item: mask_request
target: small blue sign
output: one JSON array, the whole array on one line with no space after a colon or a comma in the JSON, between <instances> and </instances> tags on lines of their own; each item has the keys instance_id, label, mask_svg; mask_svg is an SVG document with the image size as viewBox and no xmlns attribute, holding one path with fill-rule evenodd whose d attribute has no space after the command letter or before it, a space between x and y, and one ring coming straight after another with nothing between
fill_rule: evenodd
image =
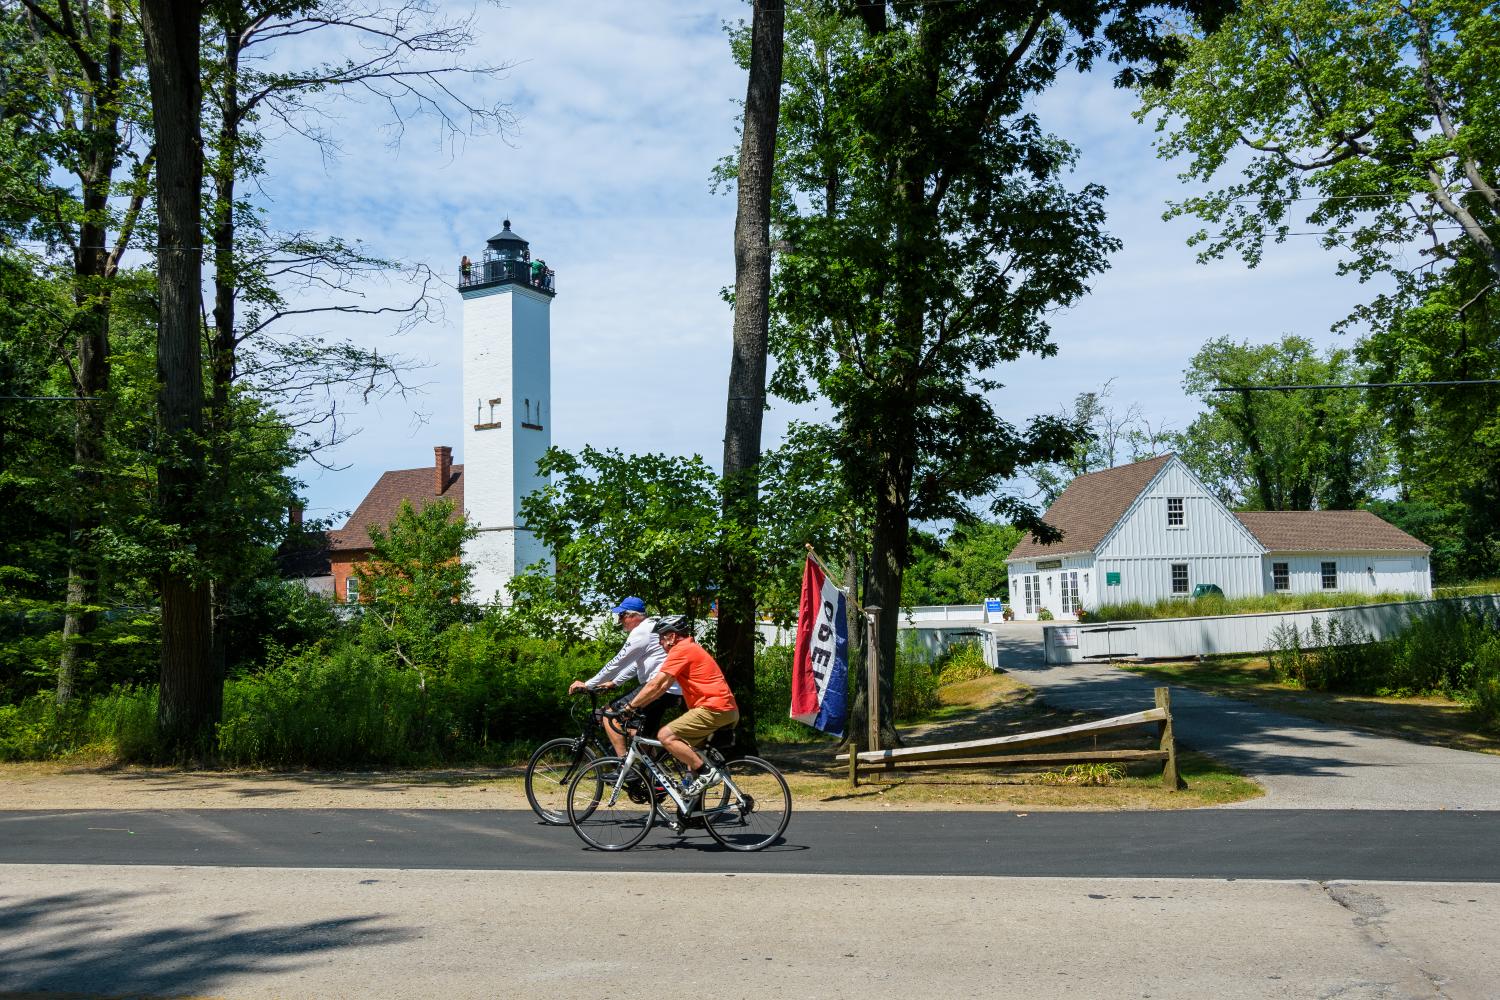
<instances>
[{"instance_id":1,"label":"small blue sign","mask_svg":"<svg viewBox=\"0 0 1500 1000\"><path fill-rule=\"evenodd\" d=\"M999 599L986 599L985 604L985 609L986 613L1001 613L1003 610L1003 602Z\"/></svg>"}]
</instances>

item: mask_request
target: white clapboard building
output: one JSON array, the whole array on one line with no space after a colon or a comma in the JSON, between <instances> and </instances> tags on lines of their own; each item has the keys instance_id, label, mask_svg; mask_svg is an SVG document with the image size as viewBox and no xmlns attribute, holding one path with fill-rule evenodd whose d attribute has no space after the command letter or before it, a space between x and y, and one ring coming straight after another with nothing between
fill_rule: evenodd
<instances>
[{"instance_id":1,"label":"white clapboard building","mask_svg":"<svg viewBox=\"0 0 1500 1000\"><path fill-rule=\"evenodd\" d=\"M1430 547L1368 511L1232 512L1210 493L1178 457L1170 454L1077 477L1043 515L1045 521L1063 533L1060 541L1043 545L1031 534L1020 542L1007 561L1012 609L1018 620L1037 620L1044 607L1056 618L1074 618L1080 608L1094 610L1112 604L1190 597L1199 584L1215 584L1228 598L1277 593L1398 593L1431 596Z\"/></svg>"}]
</instances>

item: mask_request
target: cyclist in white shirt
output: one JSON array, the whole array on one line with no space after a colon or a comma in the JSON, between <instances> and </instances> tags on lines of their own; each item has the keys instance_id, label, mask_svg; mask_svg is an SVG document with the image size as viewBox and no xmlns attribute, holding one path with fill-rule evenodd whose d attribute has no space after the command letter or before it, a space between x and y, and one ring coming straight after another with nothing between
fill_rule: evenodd
<instances>
[{"instance_id":1,"label":"cyclist in white shirt","mask_svg":"<svg viewBox=\"0 0 1500 1000\"><path fill-rule=\"evenodd\" d=\"M647 617L643 600L637 597L626 597L611 612L628 636L617 654L587 681L574 681L569 688L570 695L584 689L607 690L620 686L622 682L634 679L641 687L650 681L667 657L654 630L656 619ZM681 706L681 689L675 681L667 688L667 695L643 709L649 732L656 732L667 709ZM606 733L617 754L623 757L626 753L626 737L615 720L604 718L602 722ZM634 695L636 688L611 703L613 709L622 710Z\"/></svg>"}]
</instances>

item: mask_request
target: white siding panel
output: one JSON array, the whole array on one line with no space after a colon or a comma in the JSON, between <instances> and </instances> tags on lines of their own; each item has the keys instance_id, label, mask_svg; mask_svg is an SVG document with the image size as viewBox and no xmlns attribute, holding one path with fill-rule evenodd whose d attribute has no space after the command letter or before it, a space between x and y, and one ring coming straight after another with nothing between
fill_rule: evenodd
<instances>
[{"instance_id":1,"label":"white siding panel","mask_svg":"<svg viewBox=\"0 0 1500 1000\"><path fill-rule=\"evenodd\" d=\"M1145 491L1098 550L1099 558L1219 556L1261 554L1264 550L1232 514L1197 483L1180 461L1174 459ZM1180 527L1167 527L1167 500L1170 496L1184 499L1184 524Z\"/></svg>"},{"instance_id":2,"label":"white siding panel","mask_svg":"<svg viewBox=\"0 0 1500 1000\"><path fill-rule=\"evenodd\" d=\"M1274 586L1273 563L1287 563L1290 588L1283 593L1330 593L1323 588L1321 569L1323 561L1333 561L1337 564L1338 592L1357 593L1398 593L1428 596L1432 594L1429 561L1427 555L1395 556L1388 554L1336 552L1304 554L1268 554L1263 558L1262 585L1266 594L1276 593Z\"/></svg>"},{"instance_id":3,"label":"white siding panel","mask_svg":"<svg viewBox=\"0 0 1500 1000\"><path fill-rule=\"evenodd\" d=\"M1228 597L1257 596L1261 593L1261 560L1259 554L1236 554L1230 555L1197 554L1180 557L1099 558L1100 606L1135 601L1150 603L1173 597L1171 590L1171 563L1186 562L1189 567L1189 591L1199 583L1217 584ZM1106 583L1110 572L1120 573L1120 583L1114 587Z\"/></svg>"}]
</instances>

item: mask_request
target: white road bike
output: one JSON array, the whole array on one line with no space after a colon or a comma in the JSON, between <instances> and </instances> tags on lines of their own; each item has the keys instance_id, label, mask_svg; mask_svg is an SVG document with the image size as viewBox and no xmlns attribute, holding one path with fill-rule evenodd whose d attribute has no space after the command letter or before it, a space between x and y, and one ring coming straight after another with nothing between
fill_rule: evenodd
<instances>
[{"instance_id":1,"label":"white road bike","mask_svg":"<svg viewBox=\"0 0 1500 1000\"><path fill-rule=\"evenodd\" d=\"M771 845L782 836L791 815L791 795L783 776L771 763L753 756L727 761L711 746L701 747L700 754L724 776L722 781L690 799L681 792L680 779L645 750L663 744L640 735L641 721L634 716L607 710L603 714L621 721L631 739L626 757L599 757L575 773L567 794L567 820L582 840L592 848L618 852L638 845L650 831L662 809L676 806L674 821L679 827L702 825L717 842L731 850L756 851Z\"/></svg>"}]
</instances>

